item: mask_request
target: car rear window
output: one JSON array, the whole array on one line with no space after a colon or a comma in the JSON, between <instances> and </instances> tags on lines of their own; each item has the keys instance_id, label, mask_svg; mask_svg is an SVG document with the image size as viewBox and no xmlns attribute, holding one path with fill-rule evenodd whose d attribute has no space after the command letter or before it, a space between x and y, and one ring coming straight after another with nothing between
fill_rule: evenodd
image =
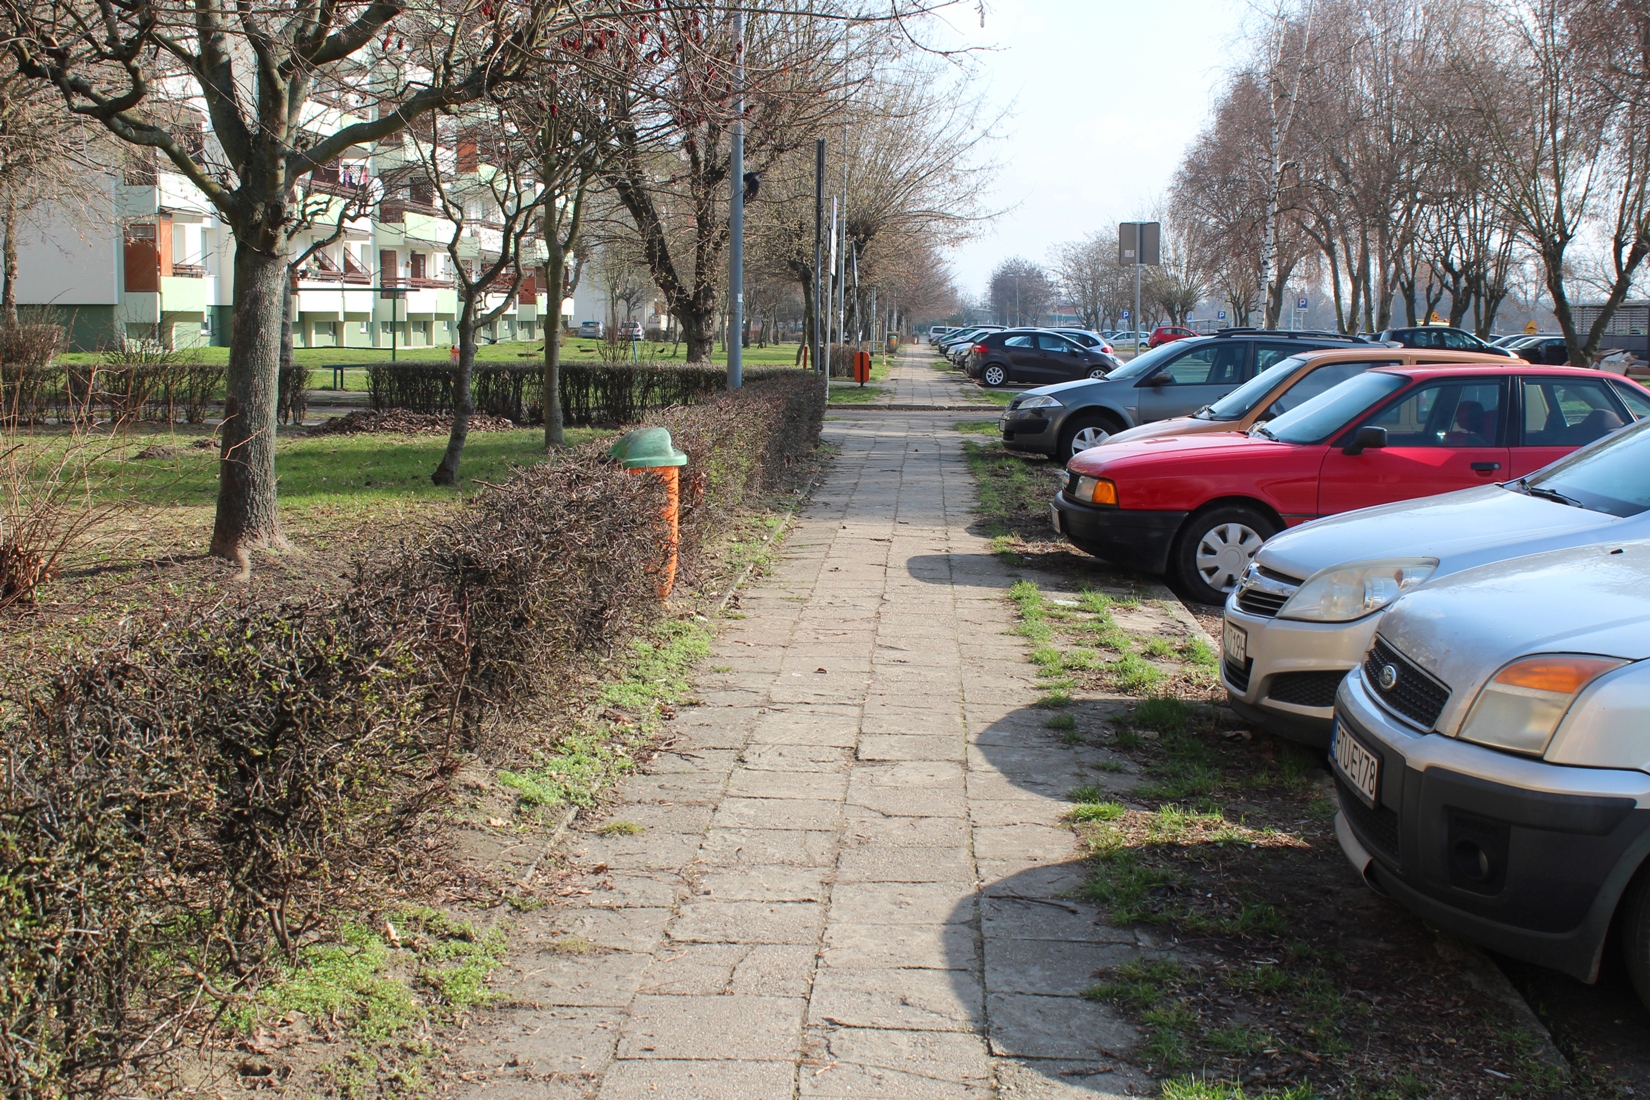
<instances>
[{"instance_id":1,"label":"car rear window","mask_svg":"<svg viewBox=\"0 0 1650 1100\"><path fill-rule=\"evenodd\" d=\"M1403 387L1407 380L1404 376L1380 371L1372 371L1348 380L1324 392L1264 425L1264 434L1279 441L1300 444L1322 443L1343 428L1351 419Z\"/></svg>"},{"instance_id":2,"label":"car rear window","mask_svg":"<svg viewBox=\"0 0 1650 1100\"><path fill-rule=\"evenodd\" d=\"M1518 482L1509 483L1509 487L1522 485L1563 495L1591 510L1622 517L1636 515L1650 508L1650 478L1645 475L1650 466L1650 419L1603 439Z\"/></svg>"}]
</instances>

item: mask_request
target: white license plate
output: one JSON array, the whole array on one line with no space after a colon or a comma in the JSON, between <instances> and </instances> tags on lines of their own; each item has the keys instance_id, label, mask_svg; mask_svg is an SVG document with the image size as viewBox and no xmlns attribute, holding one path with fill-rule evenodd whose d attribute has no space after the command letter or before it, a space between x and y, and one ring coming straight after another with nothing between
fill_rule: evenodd
<instances>
[{"instance_id":1,"label":"white license plate","mask_svg":"<svg viewBox=\"0 0 1650 1100\"><path fill-rule=\"evenodd\" d=\"M1332 729L1331 756L1337 771L1359 794L1365 803L1372 807L1376 805L1379 779L1379 759L1356 739L1345 732L1336 721Z\"/></svg>"},{"instance_id":2,"label":"white license plate","mask_svg":"<svg viewBox=\"0 0 1650 1100\"><path fill-rule=\"evenodd\" d=\"M1226 659L1236 665L1241 667L1247 659L1246 645L1247 639L1245 630L1235 626L1228 621L1223 624L1223 648Z\"/></svg>"},{"instance_id":3,"label":"white license plate","mask_svg":"<svg viewBox=\"0 0 1650 1100\"><path fill-rule=\"evenodd\" d=\"M1062 519L1062 514L1057 507L1051 504L1050 507L1050 519L1053 530L1057 533L1063 534Z\"/></svg>"}]
</instances>

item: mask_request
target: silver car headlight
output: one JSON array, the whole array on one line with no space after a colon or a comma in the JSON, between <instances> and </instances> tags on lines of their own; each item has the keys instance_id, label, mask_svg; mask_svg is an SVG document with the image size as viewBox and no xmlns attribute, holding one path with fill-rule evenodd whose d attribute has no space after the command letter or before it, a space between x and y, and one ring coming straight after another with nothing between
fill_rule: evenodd
<instances>
[{"instance_id":1,"label":"silver car headlight","mask_svg":"<svg viewBox=\"0 0 1650 1100\"><path fill-rule=\"evenodd\" d=\"M1312 621L1341 622L1355 620L1383 608L1404 592L1421 584L1437 569L1438 561L1432 558L1400 558L1373 560L1336 566L1312 575L1278 611L1278 618Z\"/></svg>"},{"instance_id":2,"label":"silver car headlight","mask_svg":"<svg viewBox=\"0 0 1650 1100\"><path fill-rule=\"evenodd\" d=\"M1541 654L1518 659L1502 667L1482 688L1458 734L1460 739L1491 747L1534 755L1542 755L1576 696L1593 680L1628 663L1624 660L1593 655Z\"/></svg>"},{"instance_id":3,"label":"silver car headlight","mask_svg":"<svg viewBox=\"0 0 1650 1100\"><path fill-rule=\"evenodd\" d=\"M1053 397L1046 395L1028 395L1023 398L1014 406L1017 410L1062 407L1062 403Z\"/></svg>"}]
</instances>

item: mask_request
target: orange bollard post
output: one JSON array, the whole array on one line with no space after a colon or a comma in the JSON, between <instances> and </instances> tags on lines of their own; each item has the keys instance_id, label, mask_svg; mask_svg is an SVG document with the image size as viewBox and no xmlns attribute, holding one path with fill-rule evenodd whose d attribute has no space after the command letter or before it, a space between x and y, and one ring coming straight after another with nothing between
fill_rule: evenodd
<instances>
[{"instance_id":1,"label":"orange bollard post","mask_svg":"<svg viewBox=\"0 0 1650 1100\"><path fill-rule=\"evenodd\" d=\"M870 378L872 362L871 353L862 350L854 353L853 364L853 375L856 382L863 386Z\"/></svg>"},{"instance_id":2,"label":"orange bollard post","mask_svg":"<svg viewBox=\"0 0 1650 1100\"><path fill-rule=\"evenodd\" d=\"M672 590L678 564L680 490L680 468L686 464L688 456L675 448L668 431L662 427L636 429L627 433L614 443L608 453L631 474L650 473L659 478L666 491L666 502L661 514L667 525L668 557L663 572L659 592L661 598L667 597Z\"/></svg>"}]
</instances>

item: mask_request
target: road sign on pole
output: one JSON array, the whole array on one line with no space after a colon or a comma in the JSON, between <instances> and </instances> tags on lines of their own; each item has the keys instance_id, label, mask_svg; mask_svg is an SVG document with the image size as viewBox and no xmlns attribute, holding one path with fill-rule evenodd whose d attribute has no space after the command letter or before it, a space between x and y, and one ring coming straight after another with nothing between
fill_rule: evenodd
<instances>
[{"instance_id":1,"label":"road sign on pole","mask_svg":"<svg viewBox=\"0 0 1650 1100\"><path fill-rule=\"evenodd\" d=\"M1220 322L1225 322L1228 317L1227 311L1221 310L1217 312L1217 320Z\"/></svg>"},{"instance_id":2,"label":"road sign on pole","mask_svg":"<svg viewBox=\"0 0 1650 1100\"><path fill-rule=\"evenodd\" d=\"M1160 265L1160 246L1161 226L1159 222L1126 222L1119 224L1119 260L1121 264L1134 266L1135 275L1134 315L1139 315L1141 291L1141 265ZM1140 349L1138 328L1134 328L1134 350L1137 355Z\"/></svg>"},{"instance_id":3,"label":"road sign on pole","mask_svg":"<svg viewBox=\"0 0 1650 1100\"><path fill-rule=\"evenodd\" d=\"M1296 308L1301 311L1306 311L1309 307L1309 298L1303 295L1298 298Z\"/></svg>"}]
</instances>

